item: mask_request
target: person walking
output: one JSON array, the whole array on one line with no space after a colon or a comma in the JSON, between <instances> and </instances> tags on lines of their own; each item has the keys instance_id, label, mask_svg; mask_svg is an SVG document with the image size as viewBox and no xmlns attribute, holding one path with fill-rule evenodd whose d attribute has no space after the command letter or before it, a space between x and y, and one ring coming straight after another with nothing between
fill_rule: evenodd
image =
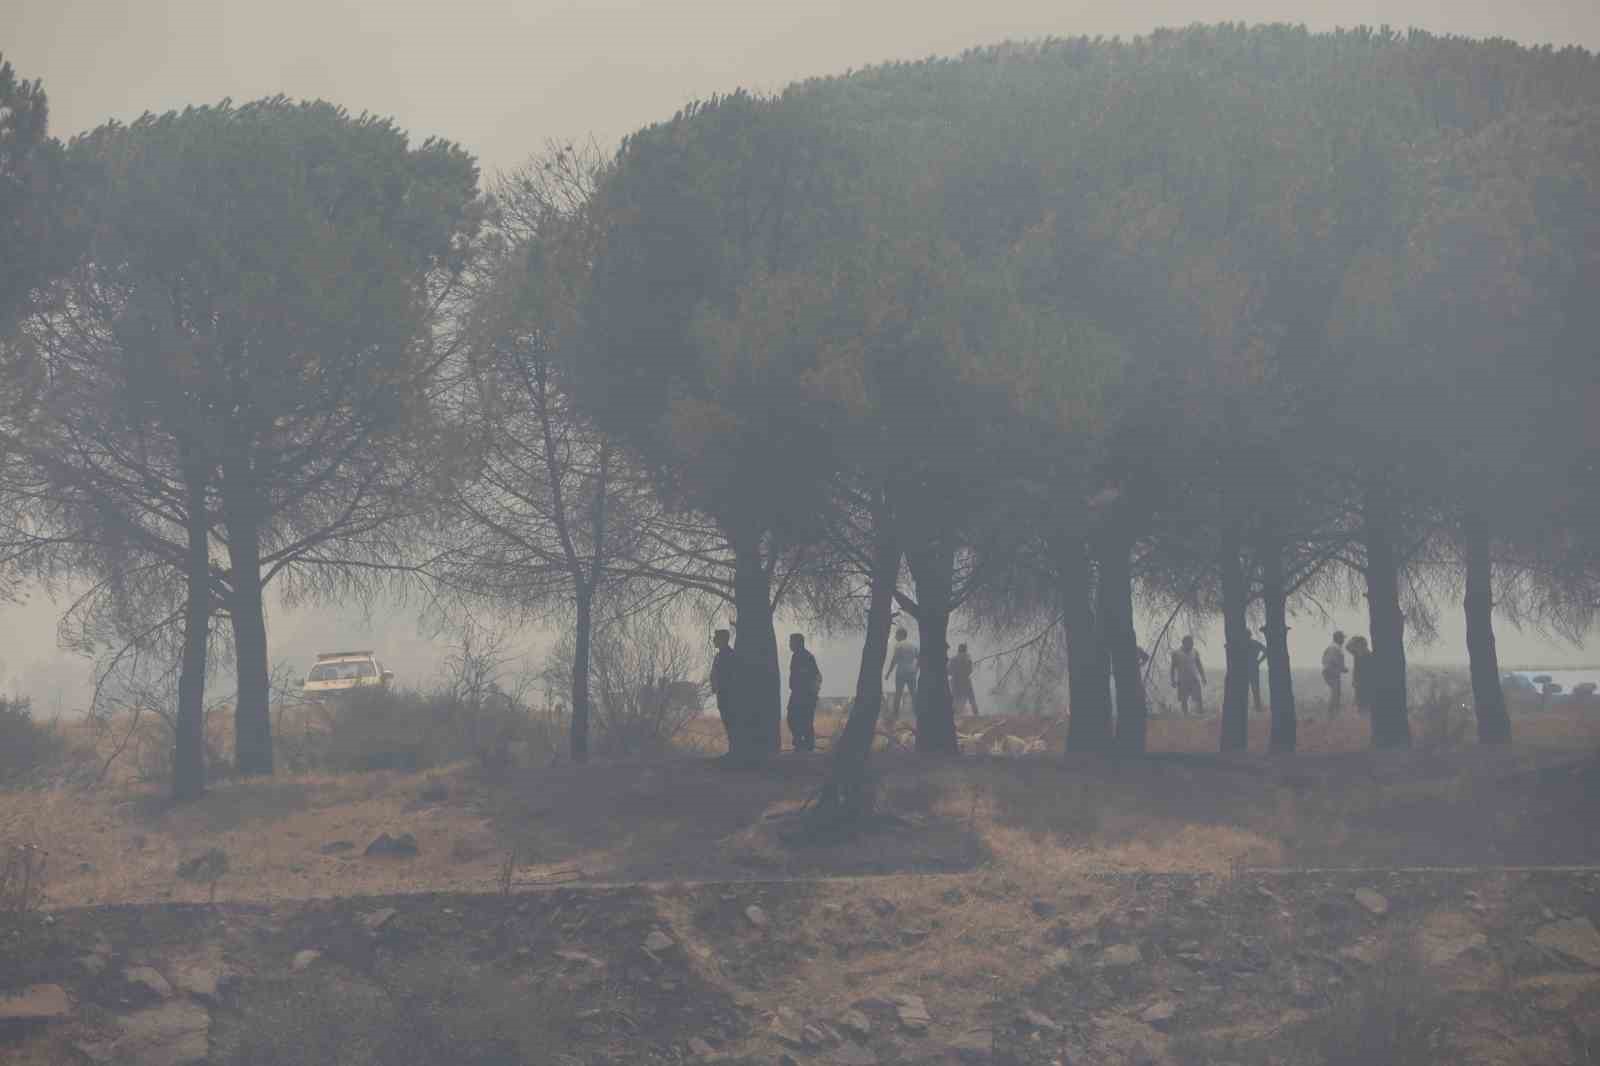
<instances>
[{"instance_id":1,"label":"person walking","mask_svg":"<svg viewBox=\"0 0 1600 1066\"><path fill-rule=\"evenodd\" d=\"M968 650L967 644L961 643L958 647L957 655L950 662L950 671L953 711L958 714L964 702L973 716L980 716L972 679L974 664Z\"/></svg>"},{"instance_id":2,"label":"person walking","mask_svg":"<svg viewBox=\"0 0 1600 1066\"><path fill-rule=\"evenodd\" d=\"M815 750L814 722L822 679L820 668L813 654L806 649L803 635L794 632L789 639L792 653L789 676L790 698L787 719L794 750L810 752Z\"/></svg>"},{"instance_id":3,"label":"person walking","mask_svg":"<svg viewBox=\"0 0 1600 1066\"><path fill-rule=\"evenodd\" d=\"M1177 690L1181 715L1190 715L1189 705L1193 701L1195 715L1203 715L1203 687L1205 683L1205 672L1192 636L1187 635L1182 639L1180 648L1171 653L1170 676L1172 687Z\"/></svg>"},{"instance_id":4,"label":"person walking","mask_svg":"<svg viewBox=\"0 0 1600 1066\"><path fill-rule=\"evenodd\" d=\"M889 717L891 722L897 721L900 713L902 693L910 692L914 706L919 670L919 647L909 640L907 630L901 626L896 633L896 643L891 654L889 666L884 676L886 681L892 673L895 679L895 693Z\"/></svg>"},{"instance_id":5,"label":"person walking","mask_svg":"<svg viewBox=\"0 0 1600 1066\"><path fill-rule=\"evenodd\" d=\"M1335 631L1332 636L1332 642L1324 652L1322 659L1322 676L1329 689L1328 715L1330 719L1342 713L1342 679L1347 670L1344 647L1345 643L1345 634L1341 631Z\"/></svg>"},{"instance_id":6,"label":"person walking","mask_svg":"<svg viewBox=\"0 0 1600 1066\"><path fill-rule=\"evenodd\" d=\"M719 629L714 632L713 643L716 650L710 674L710 684L725 731L730 755L738 750L742 739L737 724L737 685L735 681L737 662L730 645L730 632L726 629Z\"/></svg>"}]
</instances>

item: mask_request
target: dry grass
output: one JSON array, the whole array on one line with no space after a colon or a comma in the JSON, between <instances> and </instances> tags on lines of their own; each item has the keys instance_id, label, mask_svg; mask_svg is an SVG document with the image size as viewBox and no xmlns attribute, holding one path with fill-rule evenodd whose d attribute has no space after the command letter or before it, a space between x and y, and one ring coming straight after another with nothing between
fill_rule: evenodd
<instances>
[{"instance_id":1,"label":"dry grass","mask_svg":"<svg viewBox=\"0 0 1600 1066\"><path fill-rule=\"evenodd\" d=\"M825 774L826 759L785 757L763 772L724 772L700 758L523 770L497 780L463 765L426 775L389 771L218 782L198 804L174 809L160 786L141 784L125 755L100 786L0 792L0 841L41 844L49 853L51 905L206 899L206 888L176 878L178 862L216 846L229 856L229 871L217 886L218 900L285 899L428 890L494 891L509 853L516 853L515 884L575 865L590 879L810 878L819 876L1000 870L1014 880L1042 885L1075 874L1175 870L1222 874L1238 865L1371 861L1497 861L1521 844L1525 798L1501 796L1499 781L1548 764L1558 751L1587 751L1600 745L1600 722L1571 708L1516 715L1515 749L1366 755L1366 723L1356 715L1301 724L1302 756L1270 760L1213 757L1216 720L1153 719L1150 748L1180 754L1128 763L1082 758L980 756L950 763L889 751L877 756L885 818L877 830L831 848L797 849L784 844L781 831ZM1061 722L1029 718L962 720L962 730L1060 742ZM380 832L415 834L421 854L409 860L365 859L362 850ZM718 750L721 724L706 718L691 731L690 748ZM127 732L118 725L91 736L81 726L70 742L100 744L101 756ZM824 748L842 723L836 713L818 722ZM1251 716L1253 747L1265 744L1266 718ZM330 854L323 848L341 840L351 847ZM224 744L224 721L209 723Z\"/></svg>"}]
</instances>

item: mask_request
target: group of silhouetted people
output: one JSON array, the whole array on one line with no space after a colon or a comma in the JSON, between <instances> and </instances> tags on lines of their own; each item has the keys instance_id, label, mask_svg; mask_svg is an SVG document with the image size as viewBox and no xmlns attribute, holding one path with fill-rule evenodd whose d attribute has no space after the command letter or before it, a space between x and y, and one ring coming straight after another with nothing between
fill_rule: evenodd
<instances>
[{"instance_id":1,"label":"group of silhouetted people","mask_svg":"<svg viewBox=\"0 0 1600 1066\"><path fill-rule=\"evenodd\" d=\"M903 695L909 694L914 704L920 675L921 656L919 646L910 640L907 630L902 627L897 629L895 645L891 651L884 679L895 678L894 697L887 717L892 724L898 720L901 711ZM958 715L964 705L973 716L980 713L973 683L974 662L971 657L966 643L960 643L955 656L949 658L947 674L953 708Z\"/></svg>"},{"instance_id":2,"label":"group of silhouetted people","mask_svg":"<svg viewBox=\"0 0 1600 1066\"><path fill-rule=\"evenodd\" d=\"M1370 659L1372 652L1365 638L1358 635L1347 640L1343 631L1335 631L1331 643L1322 655L1322 676L1329 690L1327 712L1330 719L1343 712L1343 676L1350 674L1356 705L1360 710L1370 712L1372 704ZM1185 636L1171 654L1169 680L1178 697L1180 714L1204 714L1203 690L1206 683L1205 670L1192 636ZM1267 660L1267 646L1251 636L1248 640L1248 659L1247 680L1254 711L1262 714L1261 664ZM1264 627L1261 631L1264 637L1268 632ZM1346 652L1351 659L1347 665Z\"/></svg>"},{"instance_id":3,"label":"group of silhouetted people","mask_svg":"<svg viewBox=\"0 0 1600 1066\"><path fill-rule=\"evenodd\" d=\"M754 702L745 697L740 682L740 664L732 648L729 629L717 629L713 637L715 652L710 677L710 684L727 736L730 753L757 750L764 741L755 734L761 731L760 723L752 720L749 709ZM815 656L806 648L804 635L795 632L790 638L791 658L789 674L790 696L786 717L795 751L815 751L815 717L823 676Z\"/></svg>"},{"instance_id":4,"label":"group of silhouetted people","mask_svg":"<svg viewBox=\"0 0 1600 1066\"><path fill-rule=\"evenodd\" d=\"M740 679L741 665L732 648L730 630L717 629L713 637L715 652L709 680L727 736L730 753L757 749L763 741L753 734L761 728L759 723L749 720L747 711L752 701L742 697ZM815 657L806 647L804 635L795 633L790 636L789 703L786 717L794 751L810 752L816 749L815 718L823 676ZM898 629L884 679L894 678L894 696L887 715L890 724L898 721L904 696L909 694L914 705L921 669L921 651L903 627ZM958 715L964 706L972 716L980 713L973 683L974 663L964 642L947 664L952 703Z\"/></svg>"},{"instance_id":5,"label":"group of silhouetted people","mask_svg":"<svg viewBox=\"0 0 1600 1066\"><path fill-rule=\"evenodd\" d=\"M1343 631L1334 631L1331 645L1323 652L1322 673L1329 690L1328 713L1330 718L1343 712L1343 675L1350 673L1356 706L1361 711L1370 713L1372 706L1371 676L1370 663L1372 652L1366 639L1361 636L1352 637L1347 641ZM1347 651L1351 660L1348 669L1344 658Z\"/></svg>"}]
</instances>

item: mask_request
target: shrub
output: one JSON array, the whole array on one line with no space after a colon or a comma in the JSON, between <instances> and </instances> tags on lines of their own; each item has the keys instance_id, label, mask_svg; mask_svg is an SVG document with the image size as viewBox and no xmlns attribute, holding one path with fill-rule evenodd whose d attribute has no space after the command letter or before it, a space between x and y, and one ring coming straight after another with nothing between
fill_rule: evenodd
<instances>
[{"instance_id":1,"label":"shrub","mask_svg":"<svg viewBox=\"0 0 1600 1066\"><path fill-rule=\"evenodd\" d=\"M701 714L704 704L704 686L686 678L697 660L693 649L661 619L614 623L596 634L591 657L593 680L591 687L597 753L615 756L658 755L668 750L690 722Z\"/></svg>"},{"instance_id":2,"label":"shrub","mask_svg":"<svg viewBox=\"0 0 1600 1066\"><path fill-rule=\"evenodd\" d=\"M296 770L370 771L383 769L419 771L467 758L486 770L499 771L521 764L545 764L561 749L565 732L565 716L558 708L535 709L491 684L468 699L445 687L428 693L384 688L358 689L314 708L304 726L285 737Z\"/></svg>"},{"instance_id":3,"label":"shrub","mask_svg":"<svg viewBox=\"0 0 1600 1066\"><path fill-rule=\"evenodd\" d=\"M0 787L15 787L33 780L42 772L59 764L66 757L67 743L54 729L36 722L33 718L29 699L0 696Z\"/></svg>"},{"instance_id":4,"label":"shrub","mask_svg":"<svg viewBox=\"0 0 1600 1066\"><path fill-rule=\"evenodd\" d=\"M43 849L33 844L12 844L0 843L0 926L14 928L16 923L41 906L44 899L47 854Z\"/></svg>"},{"instance_id":5,"label":"shrub","mask_svg":"<svg viewBox=\"0 0 1600 1066\"><path fill-rule=\"evenodd\" d=\"M1380 1063L1390 1066L1422 1066L1443 1061L1437 1037L1449 1028L1452 1015L1447 1001L1427 974L1415 942L1395 943L1373 971L1337 997L1329 1010L1301 1026L1292 1042L1303 1054L1296 1060L1325 1066L1367 1066Z\"/></svg>"},{"instance_id":6,"label":"shrub","mask_svg":"<svg viewBox=\"0 0 1600 1066\"><path fill-rule=\"evenodd\" d=\"M356 689L322 705L325 724L323 754L315 761L327 769L347 771L390 769L415 771L435 766L448 759L447 744L443 742L442 712L421 693L383 688Z\"/></svg>"},{"instance_id":7,"label":"shrub","mask_svg":"<svg viewBox=\"0 0 1600 1066\"><path fill-rule=\"evenodd\" d=\"M176 718L175 709L142 713L129 741L134 776L141 782L167 785L171 783L174 771L176 740ZM231 757L228 740L231 727L231 714L216 713L220 708L209 706L204 709L203 729L205 769L208 781L224 779L232 773Z\"/></svg>"},{"instance_id":8,"label":"shrub","mask_svg":"<svg viewBox=\"0 0 1600 1066\"><path fill-rule=\"evenodd\" d=\"M1426 751L1434 751L1461 746L1468 741L1474 724L1473 699L1470 685L1458 678L1433 675L1427 675L1413 698L1416 747Z\"/></svg>"}]
</instances>

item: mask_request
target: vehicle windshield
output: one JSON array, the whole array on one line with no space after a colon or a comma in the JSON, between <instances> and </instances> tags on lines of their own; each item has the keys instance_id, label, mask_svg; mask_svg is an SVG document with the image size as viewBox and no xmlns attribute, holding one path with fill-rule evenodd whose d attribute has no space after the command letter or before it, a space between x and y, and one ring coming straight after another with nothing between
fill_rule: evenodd
<instances>
[{"instance_id":1,"label":"vehicle windshield","mask_svg":"<svg viewBox=\"0 0 1600 1066\"><path fill-rule=\"evenodd\" d=\"M333 662L317 664L311 671L308 680L313 682L369 678L377 676L376 666L370 661L361 661L357 662Z\"/></svg>"}]
</instances>

